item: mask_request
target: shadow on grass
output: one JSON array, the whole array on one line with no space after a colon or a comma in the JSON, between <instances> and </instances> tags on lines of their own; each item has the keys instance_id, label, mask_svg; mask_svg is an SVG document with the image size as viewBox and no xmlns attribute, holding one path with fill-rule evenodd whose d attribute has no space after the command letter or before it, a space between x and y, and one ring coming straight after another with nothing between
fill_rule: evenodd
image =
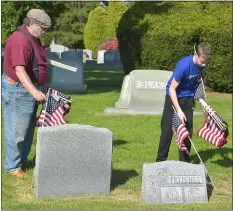
<instances>
[{"instance_id":1,"label":"shadow on grass","mask_svg":"<svg viewBox=\"0 0 233 211\"><path fill-rule=\"evenodd\" d=\"M100 88L102 87L107 88L106 90L100 89L101 92L106 91L118 90L118 92L121 88L124 77L124 74L122 70L100 70L96 69L98 70L89 71L85 71L85 84L87 84L88 91L89 90L93 90L93 88L96 92Z\"/></svg>"},{"instance_id":2,"label":"shadow on grass","mask_svg":"<svg viewBox=\"0 0 233 211\"><path fill-rule=\"evenodd\" d=\"M113 145L113 146L117 146L122 145L127 143L127 141L123 140L121 140L117 139L119 140L114 140Z\"/></svg>"},{"instance_id":3,"label":"shadow on grass","mask_svg":"<svg viewBox=\"0 0 233 211\"><path fill-rule=\"evenodd\" d=\"M63 91L62 92L68 95L73 94L83 95L88 94L94 94L110 92L114 91L116 92L120 92L122 87L123 80L125 75L124 76L123 70L103 70L98 69L94 70L85 70L84 76L85 74L85 79L84 84L86 84L87 88L86 92L81 92Z\"/></svg>"},{"instance_id":4,"label":"shadow on grass","mask_svg":"<svg viewBox=\"0 0 233 211\"><path fill-rule=\"evenodd\" d=\"M215 149L203 150L198 152L201 158L204 163L209 159L213 158L216 154L221 155L221 158L217 160L211 162L219 165L223 167L231 167L232 165L232 160L229 154L232 154L232 149L230 148L217 148ZM197 155L193 155L192 154L191 159L193 162L194 163L200 163L200 161Z\"/></svg>"},{"instance_id":5,"label":"shadow on grass","mask_svg":"<svg viewBox=\"0 0 233 211\"><path fill-rule=\"evenodd\" d=\"M135 170L122 170L114 169L112 170L111 185L111 191L118 187L119 186L124 184L131 178L135 177L139 175Z\"/></svg>"}]
</instances>

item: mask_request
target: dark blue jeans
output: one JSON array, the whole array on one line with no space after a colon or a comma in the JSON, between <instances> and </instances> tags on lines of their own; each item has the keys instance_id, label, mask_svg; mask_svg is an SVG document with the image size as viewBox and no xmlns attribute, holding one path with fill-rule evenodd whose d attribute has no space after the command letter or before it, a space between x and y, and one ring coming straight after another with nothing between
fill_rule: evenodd
<instances>
[{"instance_id":1,"label":"dark blue jeans","mask_svg":"<svg viewBox=\"0 0 233 211\"><path fill-rule=\"evenodd\" d=\"M23 162L27 161L27 158L29 154L32 144L35 126L36 116L38 105L36 101L28 91L24 87L21 83L15 82L12 84L7 81L7 77L4 73L2 76L2 104L4 115L4 133L5 155L4 168L6 172L10 172L21 168ZM36 88L42 90L43 86L39 86Z\"/></svg>"}]
</instances>

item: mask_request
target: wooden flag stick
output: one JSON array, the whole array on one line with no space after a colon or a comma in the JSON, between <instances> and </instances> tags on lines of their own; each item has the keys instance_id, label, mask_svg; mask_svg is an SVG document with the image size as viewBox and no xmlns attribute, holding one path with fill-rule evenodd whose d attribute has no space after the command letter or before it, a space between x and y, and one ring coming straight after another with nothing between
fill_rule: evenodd
<instances>
[{"instance_id":1,"label":"wooden flag stick","mask_svg":"<svg viewBox=\"0 0 233 211\"><path fill-rule=\"evenodd\" d=\"M70 71L75 72L77 71L77 68L75 67L70 66L56 61L54 60L49 59L47 58L48 63L54 66L56 66Z\"/></svg>"}]
</instances>

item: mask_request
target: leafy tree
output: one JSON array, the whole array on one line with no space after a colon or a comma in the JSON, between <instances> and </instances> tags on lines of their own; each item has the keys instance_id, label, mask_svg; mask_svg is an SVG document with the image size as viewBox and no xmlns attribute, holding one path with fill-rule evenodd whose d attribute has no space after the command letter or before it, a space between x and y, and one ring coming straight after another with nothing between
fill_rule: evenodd
<instances>
[{"instance_id":1,"label":"leafy tree","mask_svg":"<svg viewBox=\"0 0 233 211\"><path fill-rule=\"evenodd\" d=\"M93 52L94 59L97 55L97 51L100 44L106 39L116 39L116 30L118 26L120 19L127 9L126 3L122 2L109 2L109 3L108 7L104 8L100 6L96 8L89 14L87 23L84 32L84 41L86 48L91 49Z\"/></svg>"},{"instance_id":2,"label":"leafy tree","mask_svg":"<svg viewBox=\"0 0 233 211\"><path fill-rule=\"evenodd\" d=\"M1 43L4 44L9 35L16 30L18 26L19 26L23 23L23 19L26 17L27 11L31 9L32 8L36 8L45 10L51 18L52 22L52 25L51 30L53 29L55 20L56 18L59 14L61 12L65 9L63 6L64 3L60 2L46 1L3 1L1 7L2 5L2 29L1 27L2 33L2 38ZM47 34L45 34L46 38Z\"/></svg>"},{"instance_id":3,"label":"leafy tree","mask_svg":"<svg viewBox=\"0 0 233 211\"><path fill-rule=\"evenodd\" d=\"M88 17L89 12L95 8L99 3L100 2L65 2L64 5L65 9L66 8L64 12L60 14L58 18L56 20L53 32L50 35L56 39L56 43L62 44L72 48L84 48L83 35L84 30Z\"/></svg>"},{"instance_id":4,"label":"leafy tree","mask_svg":"<svg viewBox=\"0 0 233 211\"><path fill-rule=\"evenodd\" d=\"M232 4L227 2L136 2L122 17L119 26L117 35L119 43L119 48L124 70L126 74L135 69L159 69L172 71L177 63L183 56L193 54L193 46L202 41L208 41L213 45L214 49L211 61L204 72L204 81L207 86L215 91L232 92L233 88L232 83L232 10Z\"/></svg>"}]
</instances>

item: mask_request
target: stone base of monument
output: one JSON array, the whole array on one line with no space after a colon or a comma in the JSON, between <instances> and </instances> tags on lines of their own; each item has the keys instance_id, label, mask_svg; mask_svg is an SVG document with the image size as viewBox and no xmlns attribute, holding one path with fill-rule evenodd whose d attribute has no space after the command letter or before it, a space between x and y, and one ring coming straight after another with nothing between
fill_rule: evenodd
<instances>
[{"instance_id":1,"label":"stone base of monument","mask_svg":"<svg viewBox=\"0 0 233 211\"><path fill-rule=\"evenodd\" d=\"M187 203L208 202L207 187L205 171L203 164L192 164L184 162L178 161L162 161L164 162L152 163L146 163L143 165L142 180L142 188L141 192L143 200L146 204L159 204L182 203Z\"/></svg>"},{"instance_id":2,"label":"stone base of monument","mask_svg":"<svg viewBox=\"0 0 233 211\"><path fill-rule=\"evenodd\" d=\"M107 115L162 115L163 111L164 110L148 109L140 109L124 108L114 108L108 107L104 110L104 114ZM203 115L203 111L194 111L194 115Z\"/></svg>"},{"instance_id":3,"label":"stone base of monument","mask_svg":"<svg viewBox=\"0 0 233 211\"><path fill-rule=\"evenodd\" d=\"M88 125L66 124L66 125L51 127L43 127L38 129L36 152L36 164L34 169L33 182L34 192L37 199L55 197L75 197L91 195L110 195L110 183L112 168L112 147L113 135L110 130L103 128L99 128Z\"/></svg>"}]
</instances>

